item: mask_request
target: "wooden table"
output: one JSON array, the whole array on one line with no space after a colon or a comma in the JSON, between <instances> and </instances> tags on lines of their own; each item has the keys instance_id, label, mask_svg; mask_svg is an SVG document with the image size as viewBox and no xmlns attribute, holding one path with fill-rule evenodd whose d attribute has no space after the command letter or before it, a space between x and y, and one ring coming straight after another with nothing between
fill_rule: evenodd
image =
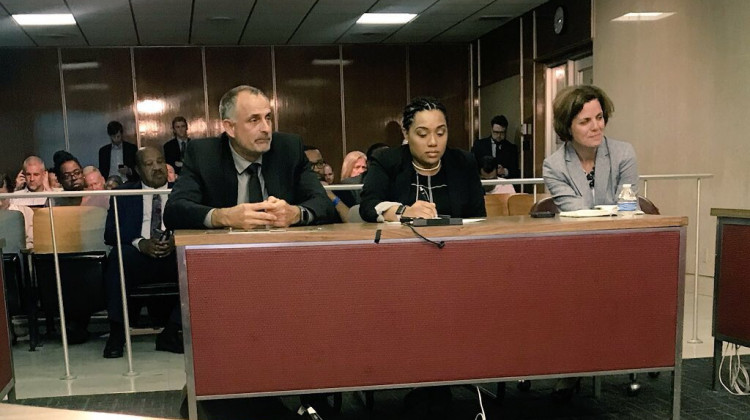
<instances>
[{"instance_id":1,"label":"wooden table","mask_svg":"<svg viewBox=\"0 0 750 420\"><path fill-rule=\"evenodd\" d=\"M713 319L712 330L714 338L714 351L712 389L717 391L719 384L720 367L723 343L727 342L744 346L750 348L750 318L747 314L747 301L750 294L750 263L747 252L747 247L750 242L750 210L712 208L711 215L717 217L716 248L713 302Z\"/></svg>"},{"instance_id":2,"label":"wooden table","mask_svg":"<svg viewBox=\"0 0 750 420\"><path fill-rule=\"evenodd\" d=\"M348 224L293 228L271 232L181 231L176 234L184 328L189 414L195 420L197 400L247 396L277 395L574 376L657 371L673 371L672 417L679 418L686 217L660 216L583 219L533 219L526 216L512 216L459 226L418 228L423 235L447 243L442 250L417 238L406 226L383 224ZM381 232L379 245L373 242L379 228Z\"/></svg>"}]
</instances>

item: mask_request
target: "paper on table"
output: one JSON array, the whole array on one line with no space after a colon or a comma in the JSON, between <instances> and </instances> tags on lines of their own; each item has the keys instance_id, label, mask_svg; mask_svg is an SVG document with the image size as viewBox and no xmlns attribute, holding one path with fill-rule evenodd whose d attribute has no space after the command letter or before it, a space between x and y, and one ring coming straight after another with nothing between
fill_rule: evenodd
<instances>
[{"instance_id":1,"label":"paper on table","mask_svg":"<svg viewBox=\"0 0 750 420\"><path fill-rule=\"evenodd\" d=\"M589 217L614 216L616 216L616 213L613 213L607 210L597 209L583 209L579 210L571 211L566 211L560 212L560 217L576 217L574 218Z\"/></svg>"}]
</instances>

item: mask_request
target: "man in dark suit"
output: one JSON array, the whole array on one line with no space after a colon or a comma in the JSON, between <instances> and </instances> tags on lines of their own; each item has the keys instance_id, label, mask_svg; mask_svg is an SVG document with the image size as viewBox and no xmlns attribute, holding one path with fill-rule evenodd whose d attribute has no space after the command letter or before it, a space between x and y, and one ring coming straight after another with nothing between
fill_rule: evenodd
<instances>
[{"instance_id":1,"label":"man in dark suit","mask_svg":"<svg viewBox=\"0 0 750 420\"><path fill-rule=\"evenodd\" d=\"M105 280L108 314L110 325L110 335L102 355L106 358L122 358L125 339L117 247L121 249L126 289L130 289L144 283L152 283L177 282L177 268L174 242L173 238L163 238L161 234L164 228L162 217L162 209L168 198L168 189L166 165L161 151L152 147L145 147L138 151L136 157L136 170L142 181L125 184L115 190L164 189L164 194L127 196L117 198L117 207L122 241L117 242L115 222L114 199L110 203L105 230L105 243L115 247L111 252ZM166 303L172 306L171 317L165 328L156 338L156 350L168 351L176 353L183 353L182 340L179 335L181 324L179 308L175 303Z\"/></svg>"},{"instance_id":2,"label":"man in dark suit","mask_svg":"<svg viewBox=\"0 0 750 420\"><path fill-rule=\"evenodd\" d=\"M187 147L182 172L172 192L164 213L166 226L172 229L191 229L229 227L246 229L266 225L281 227L312 224L329 223L335 219L334 209L317 176L310 168L300 137L290 134L272 133L272 115L269 99L259 89L248 86L238 86L227 92L220 101L220 115L225 132L220 137L191 141Z\"/></svg>"},{"instance_id":3,"label":"man in dark suit","mask_svg":"<svg viewBox=\"0 0 750 420\"><path fill-rule=\"evenodd\" d=\"M172 165L175 171L175 173L179 175L182 169L185 150L190 139L187 135L188 127L186 119L181 116L176 116L172 122L172 127L174 135L174 138L165 143L163 147L165 160L167 164Z\"/></svg>"},{"instance_id":4,"label":"man in dark suit","mask_svg":"<svg viewBox=\"0 0 750 420\"><path fill-rule=\"evenodd\" d=\"M137 147L133 144L123 141L123 127L121 123L117 121L110 121L107 126L107 132L110 138L111 142L99 149L99 170L105 178L114 175L118 175L124 180L135 180L135 158Z\"/></svg>"},{"instance_id":5,"label":"man in dark suit","mask_svg":"<svg viewBox=\"0 0 750 420\"><path fill-rule=\"evenodd\" d=\"M479 167L482 167L482 158L485 156L493 156L498 166L498 176L504 178L520 178L518 147L506 139L507 134L508 122L507 118L503 115L492 117L491 124L491 135L485 138L479 139L475 142L472 148L472 152L476 157Z\"/></svg>"}]
</instances>

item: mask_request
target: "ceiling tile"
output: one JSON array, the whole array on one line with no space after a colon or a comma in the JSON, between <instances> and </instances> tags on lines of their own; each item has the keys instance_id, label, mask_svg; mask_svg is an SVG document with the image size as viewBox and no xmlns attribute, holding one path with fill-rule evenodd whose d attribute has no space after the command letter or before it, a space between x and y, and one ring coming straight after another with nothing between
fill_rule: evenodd
<instances>
[{"instance_id":1,"label":"ceiling tile","mask_svg":"<svg viewBox=\"0 0 750 420\"><path fill-rule=\"evenodd\" d=\"M252 0L239 3L235 0L195 0L192 25L191 44L200 45L237 45L248 17L256 2Z\"/></svg>"},{"instance_id":2,"label":"ceiling tile","mask_svg":"<svg viewBox=\"0 0 750 420\"><path fill-rule=\"evenodd\" d=\"M80 28L91 46L121 46L138 45L132 14L128 0L109 0L105 2L100 0L66 0Z\"/></svg>"},{"instance_id":3,"label":"ceiling tile","mask_svg":"<svg viewBox=\"0 0 750 420\"><path fill-rule=\"evenodd\" d=\"M24 32L18 24L8 15L4 11L0 10L0 46L11 46L15 47L22 46L35 46L34 42Z\"/></svg>"},{"instance_id":4,"label":"ceiling tile","mask_svg":"<svg viewBox=\"0 0 750 420\"><path fill-rule=\"evenodd\" d=\"M189 41L189 34L192 0L130 0L135 18L136 28L141 45L186 45Z\"/></svg>"},{"instance_id":5,"label":"ceiling tile","mask_svg":"<svg viewBox=\"0 0 750 420\"><path fill-rule=\"evenodd\" d=\"M284 45L294 32L314 4L316 0L257 0L255 8L247 24L241 43L245 45Z\"/></svg>"}]
</instances>

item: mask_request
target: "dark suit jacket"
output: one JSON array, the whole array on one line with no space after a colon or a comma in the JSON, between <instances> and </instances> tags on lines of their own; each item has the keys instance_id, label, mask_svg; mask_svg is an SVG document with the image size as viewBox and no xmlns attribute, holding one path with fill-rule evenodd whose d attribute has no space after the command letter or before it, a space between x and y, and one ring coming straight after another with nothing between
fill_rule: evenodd
<instances>
[{"instance_id":1,"label":"dark suit jacket","mask_svg":"<svg viewBox=\"0 0 750 420\"><path fill-rule=\"evenodd\" d=\"M396 148L385 149L373 156L369 164L361 196L360 214L364 221L376 222L378 217L374 207L381 202L390 201L410 205L415 202L415 196L409 193L411 185L414 181L416 173L412 165L412 157L407 144ZM484 190L482 186L475 160L470 153L459 149L447 148L442 158L442 170L446 171L447 182L451 204L451 217L482 217L486 215L484 199Z\"/></svg>"},{"instance_id":2,"label":"dark suit jacket","mask_svg":"<svg viewBox=\"0 0 750 420\"><path fill-rule=\"evenodd\" d=\"M518 147L505 139L500 142L501 148L499 155L496 158L497 163L508 169L509 172L506 178L519 178L520 176ZM492 148L494 144L491 137L479 139L473 144L472 152L476 158L478 165L481 165L482 156L492 156Z\"/></svg>"},{"instance_id":3,"label":"dark suit jacket","mask_svg":"<svg viewBox=\"0 0 750 420\"><path fill-rule=\"evenodd\" d=\"M237 175L229 144L229 138L225 132L219 138L196 139L189 142L186 149L183 170L172 191L164 213L165 225L172 229L205 229L203 222L210 209L231 207L237 205ZM321 184L317 175L310 168L304 152L301 138L297 135L273 132L270 150L263 154L262 172L268 195L285 200L290 204L303 206L312 211L315 216L315 223L330 223L336 219L336 213Z\"/></svg>"},{"instance_id":4,"label":"dark suit jacket","mask_svg":"<svg viewBox=\"0 0 750 420\"><path fill-rule=\"evenodd\" d=\"M164 144L163 148L165 160L165 162L173 166L177 174L179 174L182 168L177 166L176 162L181 160L180 157L180 152L179 139L173 138Z\"/></svg>"},{"instance_id":5,"label":"dark suit jacket","mask_svg":"<svg viewBox=\"0 0 750 420\"><path fill-rule=\"evenodd\" d=\"M121 243L128 245L135 239L141 236L141 231L143 220L143 197L139 195L135 196L122 196L117 198L117 201L121 234ZM104 237L106 245L116 246L116 229L114 215L114 200L110 197L110 205L106 220ZM142 184L140 181L123 184L114 190L131 190L142 189Z\"/></svg>"},{"instance_id":6,"label":"dark suit jacket","mask_svg":"<svg viewBox=\"0 0 750 420\"><path fill-rule=\"evenodd\" d=\"M125 141L123 141L123 163L132 170L133 176L128 178L132 181L138 178L135 174L136 158L137 147L133 144ZM99 149L99 169L105 179L109 176L112 145L111 142Z\"/></svg>"}]
</instances>

